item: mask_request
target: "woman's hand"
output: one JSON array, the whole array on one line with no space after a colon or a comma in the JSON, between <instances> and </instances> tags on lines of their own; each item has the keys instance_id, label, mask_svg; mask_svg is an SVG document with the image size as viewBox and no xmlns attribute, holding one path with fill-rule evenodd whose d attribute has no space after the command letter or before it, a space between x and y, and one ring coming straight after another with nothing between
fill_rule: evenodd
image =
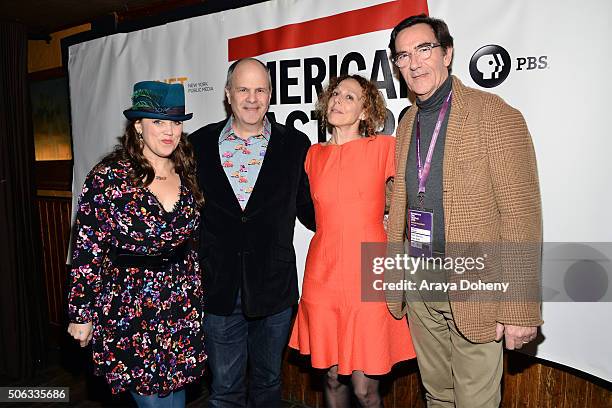
<instances>
[{"instance_id":1,"label":"woman's hand","mask_svg":"<svg viewBox=\"0 0 612 408\"><path fill-rule=\"evenodd\" d=\"M79 341L81 347L86 347L89 343L92 338L93 330L93 326L91 322L81 324L77 323L70 323L67 330L70 335L75 339Z\"/></svg>"}]
</instances>

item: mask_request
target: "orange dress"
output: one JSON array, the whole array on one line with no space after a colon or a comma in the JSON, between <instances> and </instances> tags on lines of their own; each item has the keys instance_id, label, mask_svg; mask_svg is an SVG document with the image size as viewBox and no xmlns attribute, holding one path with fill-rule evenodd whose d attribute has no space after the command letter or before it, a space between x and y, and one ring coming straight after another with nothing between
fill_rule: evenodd
<instances>
[{"instance_id":1,"label":"orange dress","mask_svg":"<svg viewBox=\"0 0 612 408\"><path fill-rule=\"evenodd\" d=\"M416 357L405 317L398 321L390 314L384 301L368 302L361 300L361 242L387 242L383 223L385 200L385 181L395 173L394 154L395 138L390 136L372 136L351 141L342 145L313 145L308 152L305 163L316 213L316 232L310 244L306 262L301 298L289 345L303 354L310 354L312 367L327 368L337 364L339 374L349 375L358 370L370 375L381 375L389 372L395 363Z\"/></svg>"}]
</instances>

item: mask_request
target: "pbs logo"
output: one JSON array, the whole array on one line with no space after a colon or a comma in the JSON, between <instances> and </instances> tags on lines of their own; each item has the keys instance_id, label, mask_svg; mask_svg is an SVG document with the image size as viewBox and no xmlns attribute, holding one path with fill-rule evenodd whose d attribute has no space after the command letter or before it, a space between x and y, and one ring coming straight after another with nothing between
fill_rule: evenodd
<instances>
[{"instance_id":1,"label":"pbs logo","mask_svg":"<svg viewBox=\"0 0 612 408\"><path fill-rule=\"evenodd\" d=\"M478 49L471 58L469 66L470 75L475 83L485 88L491 88L500 85L508 76L511 70L511 58L508 52L502 47L498 45L487 45ZM544 69L548 68L547 56L541 56L537 57L530 56L516 58L516 71L527 71Z\"/></svg>"},{"instance_id":2,"label":"pbs logo","mask_svg":"<svg viewBox=\"0 0 612 408\"><path fill-rule=\"evenodd\" d=\"M473 55L470 61L469 69L472 79L479 85L485 88L490 88L500 85L508 76L511 69L511 59L509 54L503 47L496 45L486 45L477 50Z\"/></svg>"}]
</instances>

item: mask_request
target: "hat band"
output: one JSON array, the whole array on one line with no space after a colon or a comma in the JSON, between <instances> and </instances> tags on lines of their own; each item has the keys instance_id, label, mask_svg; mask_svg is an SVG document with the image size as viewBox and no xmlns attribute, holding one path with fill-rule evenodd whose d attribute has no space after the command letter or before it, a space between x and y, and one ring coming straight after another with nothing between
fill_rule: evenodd
<instances>
[{"instance_id":1,"label":"hat band","mask_svg":"<svg viewBox=\"0 0 612 408\"><path fill-rule=\"evenodd\" d=\"M184 105L179 107L163 108L147 108L145 107L134 109L143 112L159 114L162 114L170 116L183 116L185 113L185 109Z\"/></svg>"}]
</instances>

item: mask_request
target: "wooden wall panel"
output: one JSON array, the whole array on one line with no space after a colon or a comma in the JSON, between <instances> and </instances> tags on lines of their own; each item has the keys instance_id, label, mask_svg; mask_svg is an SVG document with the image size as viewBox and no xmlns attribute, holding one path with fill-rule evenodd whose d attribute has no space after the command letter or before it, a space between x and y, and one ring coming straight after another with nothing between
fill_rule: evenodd
<instances>
[{"instance_id":1,"label":"wooden wall panel","mask_svg":"<svg viewBox=\"0 0 612 408\"><path fill-rule=\"evenodd\" d=\"M590 375L564 366L515 352L506 352L505 359L505 369L503 381L503 407L548 408L612 408L612 384Z\"/></svg>"},{"instance_id":2,"label":"wooden wall panel","mask_svg":"<svg viewBox=\"0 0 612 408\"><path fill-rule=\"evenodd\" d=\"M70 234L71 214L71 202L69 197L44 197L38 196L38 209L41 222L40 236L43 255L44 270L44 281L48 304L49 323L53 326L59 326L63 325L64 316L66 275L66 258Z\"/></svg>"},{"instance_id":3,"label":"wooden wall panel","mask_svg":"<svg viewBox=\"0 0 612 408\"><path fill-rule=\"evenodd\" d=\"M575 370L516 352L505 352L504 359L505 365L502 383L502 408L612 408L612 384ZM289 350L283 364L283 394L284 398L313 407L323 407L322 382L322 372L308 368L308 360L304 358L296 358L294 350ZM386 408L425 408L424 391L421 385L416 360L397 364L390 375L382 378L381 390Z\"/></svg>"}]
</instances>

